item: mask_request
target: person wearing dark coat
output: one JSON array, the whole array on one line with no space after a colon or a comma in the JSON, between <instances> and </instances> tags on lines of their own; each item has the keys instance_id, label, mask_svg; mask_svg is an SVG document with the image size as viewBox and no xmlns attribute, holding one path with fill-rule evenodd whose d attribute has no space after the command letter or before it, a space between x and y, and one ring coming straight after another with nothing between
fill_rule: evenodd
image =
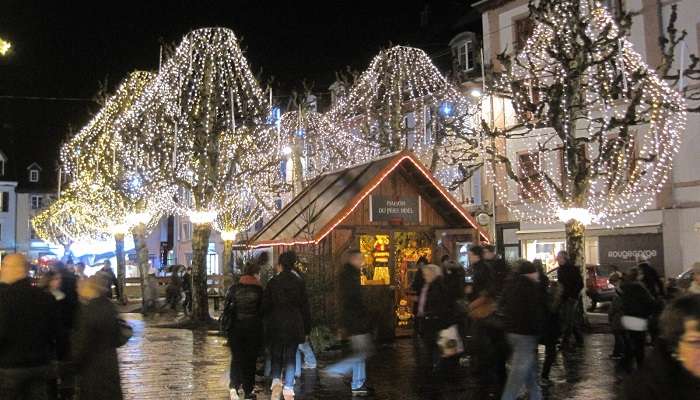
<instances>
[{"instance_id":1,"label":"person wearing dark coat","mask_svg":"<svg viewBox=\"0 0 700 400\"><path fill-rule=\"evenodd\" d=\"M370 355L372 351L371 339L369 333L370 329L368 315L368 310L362 298L360 275L364 258L359 250L350 250L347 255L347 262L343 265L338 278L338 284L341 318L340 323L345 335L349 337L353 352L351 356L330 366L324 371L328 374L342 376L352 374L351 389L353 395L362 396L369 395L373 390L366 385L366 360Z\"/></svg>"},{"instance_id":2,"label":"person wearing dark coat","mask_svg":"<svg viewBox=\"0 0 700 400\"><path fill-rule=\"evenodd\" d=\"M692 295L677 298L666 307L660 318L660 339L644 366L629 376L624 383L624 392L623 399L628 400L660 400L664 399L683 400L693 400L700 399L700 295Z\"/></svg>"},{"instance_id":3,"label":"person wearing dark coat","mask_svg":"<svg viewBox=\"0 0 700 400\"><path fill-rule=\"evenodd\" d=\"M0 399L41 400L48 398L47 385L51 361L55 358L55 344L57 335L61 330L61 325L57 318L56 303L54 297L37 287L33 287L28 276L28 264L24 256L16 253L3 257L0 278L1 285L0 292Z\"/></svg>"},{"instance_id":4,"label":"person wearing dark coat","mask_svg":"<svg viewBox=\"0 0 700 400\"><path fill-rule=\"evenodd\" d=\"M465 294L464 290L465 288L465 269L459 264L452 261L443 262L443 277L445 286L451 302L454 303L464 298Z\"/></svg>"},{"instance_id":5,"label":"person wearing dark coat","mask_svg":"<svg viewBox=\"0 0 700 400\"><path fill-rule=\"evenodd\" d=\"M545 347L545 357L542 368L541 377L543 384L550 384L549 376L551 368L556 360L557 352L557 346L560 334L559 307L559 288L557 284L552 284L544 271L543 263L539 260L534 260L533 263L537 269L539 277L539 283L541 292L541 296L545 299L546 308L540 341Z\"/></svg>"},{"instance_id":6,"label":"person wearing dark coat","mask_svg":"<svg viewBox=\"0 0 700 400\"><path fill-rule=\"evenodd\" d=\"M623 316L622 323L625 330L625 353L623 359L623 365L629 372L632 368L633 361L636 361L637 367L641 367L644 361L645 355L645 345L649 319L654 313L656 309L656 304L655 300L645 287L638 280L639 271L635 268L631 268L625 276L619 290ZM648 325L636 327L630 325L627 321L632 319L638 321L642 321L642 325Z\"/></svg>"},{"instance_id":7,"label":"person wearing dark coat","mask_svg":"<svg viewBox=\"0 0 700 400\"><path fill-rule=\"evenodd\" d=\"M510 273L510 267L506 261L497 255L495 246L491 245L484 246L483 259L489 265L493 279L491 290L496 297L500 296L506 281Z\"/></svg>"},{"instance_id":8,"label":"person wearing dark coat","mask_svg":"<svg viewBox=\"0 0 700 400\"><path fill-rule=\"evenodd\" d=\"M430 264L424 267L425 284L419 295L417 315L417 319L419 323L421 336L427 355L427 359L434 371L437 367L440 360L440 356L437 342L438 340L439 332L453 324L452 311L454 307L451 297L444 282L441 270L438 266Z\"/></svg>"},{"instance_id":9,"label":"person wearing dark coat","mask_svg":"<svg viewBox=\"0 0 700 400\"><path fill-rule=\"evenodd\" d=\"M278 274L271 279L265 288L263 300L263 311L266 323L266 335L271 354L271 369L273 398L278 398L280 393L284 394L286 399L294 397L294 380L296 353L299 344L304 343L310 331L310 311L308 298L303 280L293 272L297 259L296 253L288 251L279 255ZM280 379L284 371L284 382Z\"/></svg>"},{"instance_id":10,"label":"person wearing dark coat","mask_svg":"<svg viewBox=\"0 0 700 400\"><path fill-rule=\"evenodd\" d=\"M192 311L192 269L190 265L185 271L182 277L182 288L184 295L183 305L183 309L186 314Z\"/></svg>"},{"instance_id":11,"label":"person wearing dark coat","mask_svg":"<svg viewBox=\"0 0 700 400\"><path fill-rule=\"evenodd\" d=\"M641 281L642 283L654 298L665 297L665 288L663 283L657 271L647 262L644 262L639 264L637 268L639 269L641 276Z\"/></svg>"},{"instance_id":12,"label":"person wearing dark coat","mask_svg":"<svg viewBox=\"0 0 700 400\"><path fill-rule=\"evenodd\" d=\"M584 286L582 275L578 267L573 264L570 260L569 254L565 251L560 251L557 256L557 261L559 265L557 272L557 280L561 290L561 296L560 315L562 326L562 345L567 345L572 334L573 334L578 345L583 345L583 336L580 330L577 313L580 306L580 294Z\"/></svg>"},{"instance_id":13,"label":"person wearing dark coat","mask_svg":"<svg viewBox=\"0 0 700 400\"><path fill-rule=\"evenodd\" d=\"M539 337L542 333L547 308L541 285L538 280L540 275L536 268L531 262L522 261L518 267L517 273L511 277L505 286L501 303L503 312L508 341L512 349L511 367L501 400L515 400L524 386L527 390L529 400L539 400L543 397L538 383L537 346Z\"/></svg>"},{"instance_id":14,"label":"person wearing dark coat","mask_svg":"<svg viewBox=\"0 0 700 400\"><path fill-rule=\"evenodd\" d=\"M239 400L239 389L243 389L245 399L253 399L253 392L255 381L256 362L262 343L263 326L262 311L262 304L263 290L260 281L260 265L256 263L250 263L238 283L230 287L227 294L224 310L228 323L225 328L231 353L230 374L230 400Z\"/></svg>"},{"instance_id":15,"label":"person wearing dark coat","mask_svg":"<svg viewBox=\"0 0 700 400\"><path fill-rule=\"evenodd\" d=\"M76 321L76 328L72 345L72 358L78 377L78 399L122 400L123 396L121 388L117 350L121 335L115 307L108 297L110 289L98 277L94 276L87 279L81 280L79 284L79 293L82 303L80 307Z\"/></svg>"}]
</instances>

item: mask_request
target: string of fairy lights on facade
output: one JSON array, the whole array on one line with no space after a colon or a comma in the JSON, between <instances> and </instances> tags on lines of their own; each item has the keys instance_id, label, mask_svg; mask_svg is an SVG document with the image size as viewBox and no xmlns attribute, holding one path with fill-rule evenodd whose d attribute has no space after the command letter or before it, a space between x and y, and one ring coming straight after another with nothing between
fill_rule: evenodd
<instances>
[{"instance_id":1,"label":"string of fairy lights on facade","mask_svg":"<svg viewBox=\"0 0 700 400\"><path fill-rule=\"evenodd\" d=\"M487 172L496 186L499 198L519 220L547 223L576 219L585 224L596 223L607 226L621 226L629 223L651 205L668 180L674 156L678 151L686 120L684 100L646 65L605 8L598 6L590 9L587 2L575 0L552 2L544 17L547 23L536 23L533 34L521 52L515 56L511 67L494 86L493 93L511 98L518 122L531 125L518 131L500 134L497 127L494 136L508 138L507 147L490 143L495 155L488 164ZM579 90L572 96L562 89L559 103L552 105L547 97L554 87L566 88L572 83L559 57L580 49L580 26L585 26L585 36L592 42L590 65L579 79ZM505 176L505 168L500 158L507 158L523 182L516 184ZM573 24L577 16L585 22L579 26ZM632 124L628 123L630 114L635 117ZM557 107L556 112L550 112L549 107ZM576 165L569 165L572 159L577 160ZM518 149L527 151L524 157Z\"/></svg>"}]
</instances>

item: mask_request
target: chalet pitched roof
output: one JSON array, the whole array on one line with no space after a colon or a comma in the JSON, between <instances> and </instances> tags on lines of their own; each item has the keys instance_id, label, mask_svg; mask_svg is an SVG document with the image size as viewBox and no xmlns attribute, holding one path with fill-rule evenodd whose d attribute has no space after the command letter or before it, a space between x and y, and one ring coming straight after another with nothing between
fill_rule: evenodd
<instances>
[{"instance_id":1,"label":"chalet pitched roof","mask_svg":"<svg viewBox=\"0 0 700 400\"><path fill-rule=\"evenodd\" d=\"M473 218L432 175L429 171L411 152L403 151L385 156L366 163L323 174L313 181L274 217L250 240L249 245L253 247L318 243L355 210L358 205L386 178L397 168L401 168L415 184L424 200L428 201L445 219L448 223L456 227L466 225L478 231L482 239L488 241L488 236Z\"/></svg>"}]
</instances>

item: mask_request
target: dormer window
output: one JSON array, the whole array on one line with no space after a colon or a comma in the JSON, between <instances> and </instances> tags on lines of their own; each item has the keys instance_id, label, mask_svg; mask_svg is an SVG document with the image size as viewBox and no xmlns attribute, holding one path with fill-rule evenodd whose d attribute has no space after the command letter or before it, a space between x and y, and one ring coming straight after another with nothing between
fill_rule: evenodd
<instances>
[{"instance_id":1,"label":"dormer window","mask_svg":"<svg viewBox=\"0 0 700 400\"><path fill-rule=\"evenodd\" d=\"M458 63L460 70L466 72L470 71L475 68L474 57L474 46L472 41L468 40L462 44L457 48L457 55Z\"/></svg>"},{"instance_id":2,"label":"dormer window","mask_svg":"<svg viewBox=\"0 0 700 400\"><path fill-rule=\"evenodd\" d=\"M35 169L33 169L29 171L29 181L35 183L39 181L39 170Z\"/></svg>"},{"instance_id":3,"label":"dormer window","mask_svg":"<svg viewBox=\"0 0 700 400\"><path fill-rule=\"evenodd\" d=\"M454 37L449 43L454 61L454 72L458 73L471 72L477 67L476 53L477 39L475 34L471 32L462 32Z\"/></svg>"}]
</instances>

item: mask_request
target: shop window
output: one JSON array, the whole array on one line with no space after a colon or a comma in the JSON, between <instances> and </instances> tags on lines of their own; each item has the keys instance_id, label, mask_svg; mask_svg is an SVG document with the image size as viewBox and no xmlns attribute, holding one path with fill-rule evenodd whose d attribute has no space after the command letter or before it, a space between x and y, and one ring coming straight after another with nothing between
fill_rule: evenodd
<instances>
[{"instance_id":1,"label":"shop window","mask_svg":"<svg viewBox=\"0 0 700 400\"><path fill-rule=\"evenodd\" d=\"M526 258L530 260L540 259L541 260L546 271L550 271L558 266L556 259L557 252L565 250L565 240L528 240L526 243Z\"/></svg>"},{"instance_id":2,"label":"shop window","mask_svg":"<svg viewBox=\"0 0 700 400\"><path fill-rule=\"evenodd\" d=\"M525 46L529 38L532 34L534 30L534 25L533 20L528 16L526 16L515 20L513 24L514 28L514 47L517 52L521 51Z\"/></svg>"},{"instance_id":3,"label":"shop window","mask_svg":"<svg viewBox=\"0 0 700 400\"><path fill-rule=\"evenodd\" d=\"M386 234L378 234L374 235L360 235L360 249L363 256L363 273L361 277L361 281L363 285L390 285L390 279L389 263L391 255L389 247L391 243L390 235Z\"/></svg>"}]
</instances>

